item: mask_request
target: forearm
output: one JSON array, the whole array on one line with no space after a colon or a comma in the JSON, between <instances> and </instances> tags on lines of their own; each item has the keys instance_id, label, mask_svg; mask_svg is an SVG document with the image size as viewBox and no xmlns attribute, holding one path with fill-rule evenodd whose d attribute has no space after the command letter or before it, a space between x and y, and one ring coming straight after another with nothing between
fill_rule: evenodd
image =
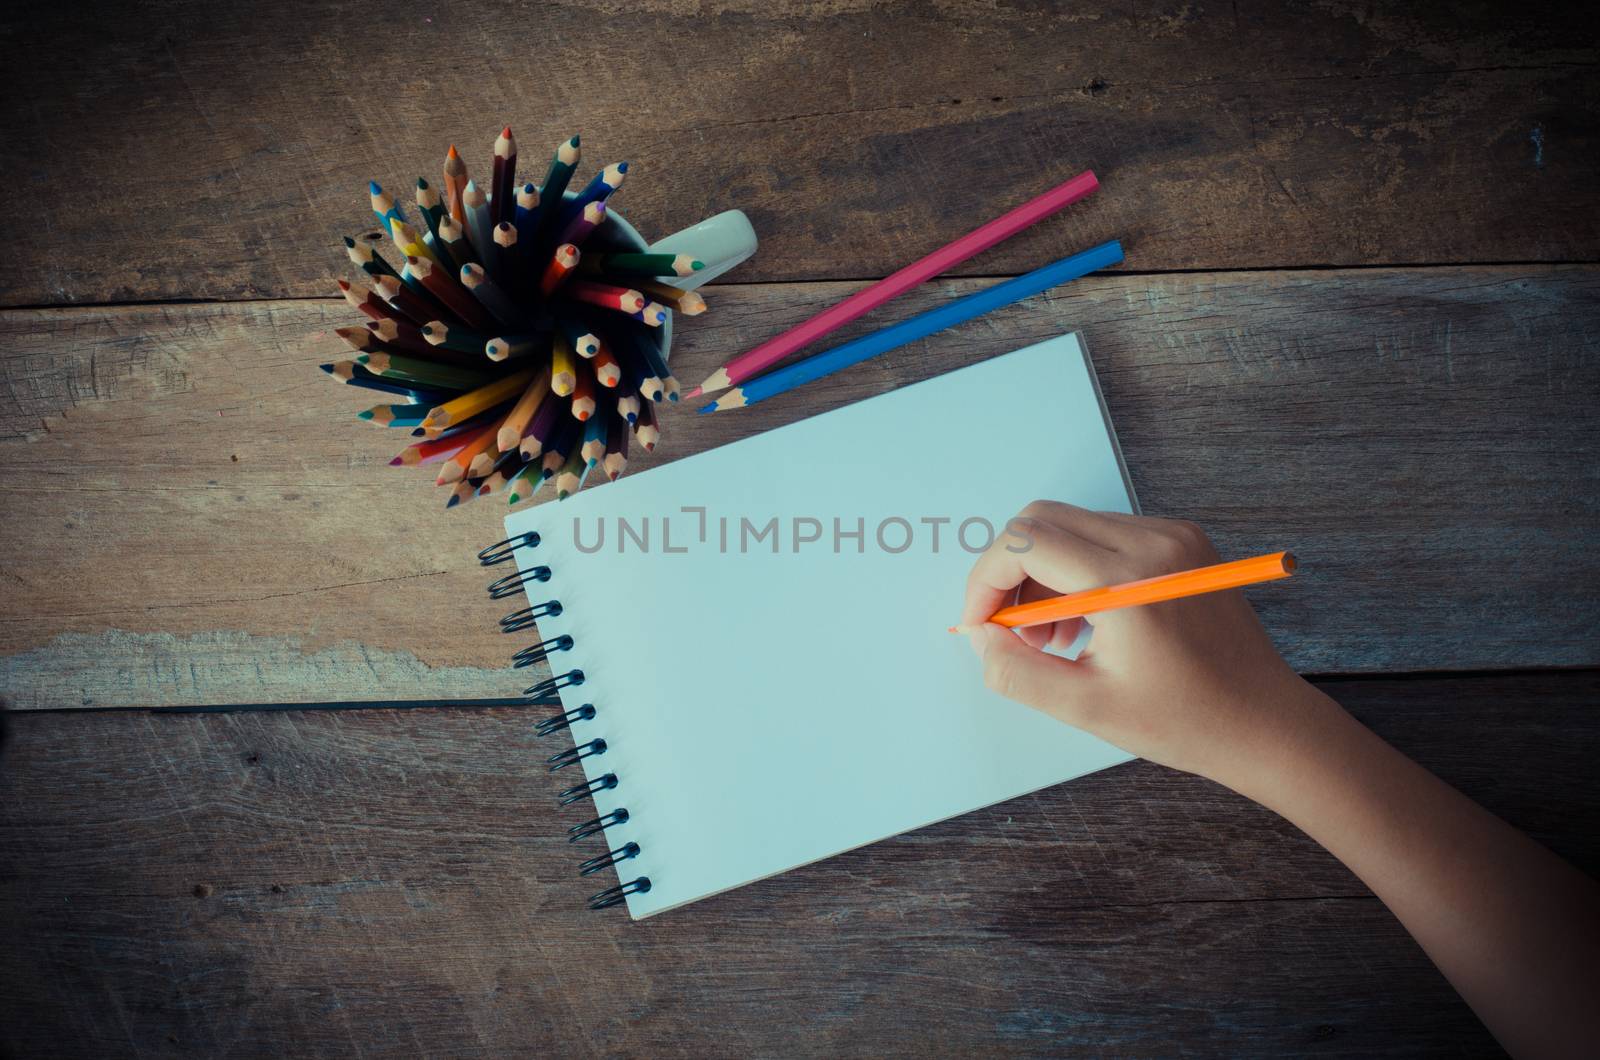
<instances>
[{"instance_id":1,"label":"forearm","mask_svg":"<svg viewBox=\"0 0 1600 1060\"><path fill-rule=\"evenodd\" d=\"M1600 1002L1594 976L1600 965L1600 887L1544 848L1490 814L1383 742L1322 694L1306 685L1301 696L1278 712L1282 727L1259 745L1246 768L1222 781L1287 818L1339 858L1382 899L1506 1048L1517 1055L1578 1055L1600 1042Z\"/></svg>"}]
</instances>

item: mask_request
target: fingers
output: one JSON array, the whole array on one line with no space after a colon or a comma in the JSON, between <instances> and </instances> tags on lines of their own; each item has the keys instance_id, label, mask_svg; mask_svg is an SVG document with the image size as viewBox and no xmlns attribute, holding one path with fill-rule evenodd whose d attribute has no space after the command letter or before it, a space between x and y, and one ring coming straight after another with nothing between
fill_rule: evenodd
<instances>
[{"instance_id":1,"label":"fingers","mask_svg":"<svg viewBox=\"0 0 1600 1060\"><path fill-rule=\"evenodd\" d=\"M966 625L985 622L993 613L1011 602L1010 595L1028 577L1055 594L1106 584L1106 574L1115 567L1115 554L1063 528L1034 518L1019 518L979 557L969 575L961 624Z\"/></svg>"},{"instance_id":2,"label":"fingers","mask_svg":"<svg viewBox=\"0 0 1600 1060\"><path fill-rule=\"evenodd\" d=\"M1021 628L1013 630L1024 642L1037 649L1053 648L1060 649L1072 644L1078 635L1083 624L1083 619L1070 619L1062 621ZM1028 578L1018 587L1015 603L1027 603L1049 598L1060 594Z\"/></svg>"},{"instance_id":3,"label":"fingers","mask_svg":"<svg viewBox=\"0 0 1600 1060\"><path fill-rule=\"evenodd\" d=\"M1055 501L1039 500L1027 505L1021 515L1061 527L1114 552L1155 561L1159 564L1177 562L1191 558L1198 562L1211 562L1215 552L1203 530L1188 520L1149 517L1110 511L1092 511Z\"/></svg>"},{"instance_id":4,"label":"fingers","mask_svg":"<svg viewBox=\"0 0 1600 1060\"><path fill-rule=\"evenodd\" d=\"M1007 629L990 623L975 627L971 635L974 647L982 659L985 684L992 690L1005 697L1071 722L1078 714L1076 705L1091 695L1086 685L1093 680L1090 671L1080 664L1033 649Z\"/></svg>"},{"instance_id":5,"label":"fingers","mask_svg":"<svg viewBox=\"0 0 1600 1060\"><path fill-rule=\"evenodd\" d=\"M1013 633L1031 647L1041 650L1047 649L1064 650L1076 641L1086 621L1080 617L1046 624L1013 629Z\"/></svg>"},{"instance_id":6,"label":"fingers","mask_svg":"<svg viewBox=\"0 0 1600 1060\"><path fill-rule=\"evenodd\" d=\"M1127 525L1112 517L1118 513L1098 512L1052 500L1036 500L1025 507L1020 514L1021 518L1038 520L1071 532L1109 551L1121 551L1122 543L1128 535Z\"/></svg>"}]
</instances>

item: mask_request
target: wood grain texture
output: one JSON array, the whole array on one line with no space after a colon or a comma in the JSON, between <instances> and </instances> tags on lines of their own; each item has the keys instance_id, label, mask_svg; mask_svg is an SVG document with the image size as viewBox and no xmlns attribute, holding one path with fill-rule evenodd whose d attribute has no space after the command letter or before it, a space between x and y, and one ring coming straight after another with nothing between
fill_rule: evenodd
<instances>
[{"instance_id":1,"label":"wood grain texture","mask_svg":"<svg viewBox=\"0 0 1600 1060\"><path fill-rule=\"evenodd\" d=\"M704 417L670 408L661 449L634 472L1077 328L1086 335L1145 511L1200 520L1230 556L1291 547L1305 562L1303 576L1253 595L1278 643L1301 670L1328 673L1595 664L1600 567L1593 545L1599 522L1600 269L1564 266L1094 278L935 337L745 412ZM0 411L3 554L31 559L5 567L11 598L0 625L0 692L16 707L503 698L528 682L504 669L514 639L499 635L472 552L499 537L504 506L483 502L446 514L424 472L382 466L406 441L350 416L371 400L314 370L339 344L328 329L349 318L343 303L292 302L0 313L0 369L12 401ZM723 357L838 300L851 284L719 287L713 312L689 322L673 357L685 379L698 379ZM908 297L882 319L908 315L976 285L950 280Z\"/></svg>"},{"instance_id":2,"label":"wood grain texture","mask_svg":"<svg viewBox=\"0 0 1600 1060\"><path fill-rule=\"evenodd\" d=\"M1493 1043L1403 931L1351 875L1288 824L1212 784L1138 762L820 863L644 922L584 911L574 849L559 834L583 810L553 811L554 782L537 763L561 742L533 740L527 711L430 710L162 716L133 713L15 715L0 777L0 914L12 937L0 951L0 1051L19 1056L58 1052L232 1055L1168 1055L1176 1044L1211 1055L1365 1056L1489 1052ZM1323 686L1403 750L1589 871L1600 866L1600 796L1592 782L1600 677L1580 673L1496 678L1334 681Z\"/></svg>"},{"instance_id":3,"label":"wood grain texture","mask_svg":"<svg viewBox=\"0 0 1600 1060\"><path fill-rule=\"evenodd\" d=\"M419 173L432 179L451 140L481 169L496 129L509 120L535 176L552 146L580 127L591 163L629 158L636 166L618 207L655 237L732 206L750 212L765 248L738 276L746 280L876 278L1085 167L1100 172L1106 187L1095 199L969 265L970 274L1015 273L1110 237L1137 242L1136 269L1600 259L1591 160L1600 149L1600 63L1583 5L1556 2L1282 5L1266 0L1203 4L1173 1L1104 7L949 0L934 4L588 1L503 10L492 5L275 3L214 5L185 0L143 5L135 19L105 0L69 4L13 3L0 16L0 40L19 61L0 70L0 132L15 148L0 154L0 182L25 204L0 256L0 305L321 295L340 235L371 227L364 187L370 177L403 191Z\"/></svg>"}]
</instances>

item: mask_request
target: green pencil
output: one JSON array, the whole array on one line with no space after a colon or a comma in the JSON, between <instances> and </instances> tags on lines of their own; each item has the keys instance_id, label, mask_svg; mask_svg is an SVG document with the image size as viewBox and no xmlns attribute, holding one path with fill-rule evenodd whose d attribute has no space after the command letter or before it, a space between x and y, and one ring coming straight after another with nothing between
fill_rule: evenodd
<instances>
[{"instance_id":1,"label":"green pencil","mask_svg":"<svg viewBox=\"0 0 1600 1060\"><path fill-rule=\"evenodd\" d=\"M431 386L446 387L463 390L474 390L491 382L494 377L490 373L460 366L435 363L401 355L380 351L357 355L356 361L367 366L369 370L383 377L411 381Z\"/></svg>"},{"instance_id":2,"label":"green pencil","mask_svg":"<svg viewBox=\"0 0 1600 1060\"><path fill-rule=\"evenodd\" d=\"M540 188L539 215L535 231L542 237L555 225L555 215L561 211L562 198L581 157L579 136L575 135L556 147L548 172Z\"/></svg>"}]
</instances>

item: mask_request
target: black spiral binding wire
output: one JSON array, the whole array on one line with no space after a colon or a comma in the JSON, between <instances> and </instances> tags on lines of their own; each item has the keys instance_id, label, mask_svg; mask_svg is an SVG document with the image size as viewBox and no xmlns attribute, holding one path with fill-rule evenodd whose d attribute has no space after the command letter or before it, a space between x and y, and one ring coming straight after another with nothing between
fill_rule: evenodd
<instances>
[{"instance_id":1,"label":"black spiral binding wire","mask_svg":"<svg viewBox=\"0 0 1600 1060\"><path fill-rule=\"evenodd\" d=\"M499 578L488 587L491 600L514 596L530 585L550 581L551 567L537 566ZM536 531L507 538L478 552L479 564L488 567L514 560L517 548L537 548L542 539ZM499 621L502 632L515 633L535 626L540 618L562 615L561 601L553 599L512 612ZM523 694L529 702L543 702L563 689L583 685L586 675L576 667L559 674L553 664L551 677L527 687ZM574 648L574 638L565 634L524 647L512 657L515 668L524 668ZM600 911L623 903L629 895L648 892L652 885L648 876L640 876L590 896L589 908ZM632 841L581 862L578 875L586 877L640 856L640 844ZM628 809L620 808L569 828L568 839L573 843L596 836L604 837L609 828L629 821ZM596 738L551 755L546 762L552 773L608 751L607 741ZM574 722L593 720L599 711L591 703L546 718L535 727L536 736L550 736L570 728ZM602 791L616 789L620 783L617 774L609 772L591 781L568 787L557 795L558 806L569 806Z\"/></svg>"}]
</instances>

